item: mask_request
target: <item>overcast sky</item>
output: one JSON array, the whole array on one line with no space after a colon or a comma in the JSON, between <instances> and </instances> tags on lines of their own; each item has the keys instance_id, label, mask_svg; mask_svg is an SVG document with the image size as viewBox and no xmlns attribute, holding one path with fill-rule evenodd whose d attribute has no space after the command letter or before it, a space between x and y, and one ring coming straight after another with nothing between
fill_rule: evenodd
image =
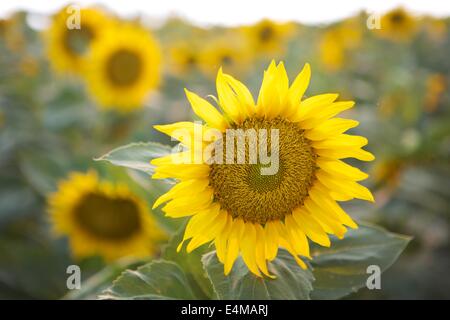
<instances>
[{"instance_id":1,"label":"overcast sky","mask_svg":"<svg viewBox=\"0 0 450 320\"><path fill-rule=\"evenodd\" d=\"M102 4L120 15L131 16L142 13L151 17L162 18L175 14L184 17L199 24L218 24L231 25L251 23L265 17L281 21L293 20L305 23L316 23L333 21L350 15L362 9L372 12L379 13L400 5L419 14L425 13L440 16L450 16L450 0L444 0L315 0L311 1L289 0L168 0L83 0L76 1L58 0L18 0L12 1L0 0L0 16L5 16L18 9L31 10L38 13L50 14L69 2L81 5Z\"/></svg>"}]
</instances>

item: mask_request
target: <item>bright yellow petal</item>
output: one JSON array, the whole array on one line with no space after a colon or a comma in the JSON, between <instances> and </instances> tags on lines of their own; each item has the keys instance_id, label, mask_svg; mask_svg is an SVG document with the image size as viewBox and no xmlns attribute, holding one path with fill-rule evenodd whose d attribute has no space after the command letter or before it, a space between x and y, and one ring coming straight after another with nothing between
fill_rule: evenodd
<instances>
[{"instance_id":1,"label":"bright yellow petal","mask_svg":"<svg viewBox=\"0 0 450 320\"><path fill-rule=\"evenodd\" d=\"M235 123L241 123L245 116L244 110L240 110L240 106L239 101L236 96L236 95L230 86L227 80L223 73L220 67L217 77L216 84L219 102L220 107L221 107L229 118Z\"/></svg>"},{"instance_id":2,"label":"bright yellow petal","mask_svg":"<svg viewBox=\"0 0 450 320\"><path fill-rule=\"evenodd\" d=\"M209 183L209 179L193 179L191 180L183 181L177 184L171 189L166 193L159 197L155 202L152 208L153 209L157 208L161 204L178 197L182 197L187 195L191 196L195 196L196 194L201 192L205 190Z\"/></svg>"},{"instance_id":3,"label":"bright yellow petal","mask_svg":"<svg viewBox=\"0 0 450 320\"><path fill-rule=\"evenodd\" d=\"M288 96L289 108L286 114L288 118L292 117L298 110L301 100L309 85L310 80L311 76L311 70L310 66L307 62L302 70L298 75L290 87L288 92Z\"/></svg>"},{"instance_id":4,"label":"bright yellow petal","mask_svg":"<svg viewBox=\"0 0 450 320\"><path fill-rule=\"evenodd\" d=\"M209 224L205 224L201 230L198 234L193 236L188 245L186 250L189 253L204 244L213 240L223 229L226 226L228 214L224 212L220 212L215 220L211 221Z\"/></svg>"},{"instance_id":5,"label":"bright yellow petal","mask_svg":"<svg viewBox=\"0 0 450 320\"><path fill-rule=\"evenodd\" d=\"M224 267L224 274L227 275L229 274L236 259L237 259L239 252L239 247L240 241L244 231L244 223L242 219L233 219L233 225L230 232L225 260Z\"/></svg>"},{"instance_id":6,"label":"bright yellow petal","mask_svg":"<svg viewBox=\"0 0 450 320\"><path fill-rule=\"evenodd\" d=\"M209 187L203 191L198 193L195 197L189 196L179 197L172 200L165 205L162 209L166 214L166 216L173 217L173 218L182 217L188 215L192 215L200 211L208 208L212 202L213 198L213 189Z\"/></svg>"},{"instance_id":7,"label":"bright yellow petal","mask_svg":"<svg viewBox=\"0 0 450 320\"><path fill-rule=\"evenodd\" d=\"M326 93L328 94L323 94L310 97L301 102L298 109L296 113L292 118L293 122L304 121L310 118L314 117L317 113L329 106L338 98L338 94Z\"/></svg>"},{"instance_id":8,"label":"bright yellow petal","mask_svg":"<svg viewBox=\"0 0 450 320\"><path fill-rule=\"evenodd\" d=\"M292 214L294 219L297 223L298 227L302 229L305 234L313 241L325 247L329 247L331 243L326 233L320 225L313 219L302 209L296 209Z\"/></svg>"},{"instance_id":9,"label":"bright yellow petal","mask_svg":"<svg viewBox=\"0 0 450 320\"><path fill-rule=\"evenodd\" d=\"M266 257L266 253L265 249L266 245L266 241L265 232L263 228L260 224L256 224L255 226L256 232L256 240L257 238L255 250L256 248L256 262L258 266L259 269L267 276L271 278L275 278L275 276L271 275L268 270L267 266Z\"/></svg>"},{"instance_id":10,"label":"bright yellow petal","mask_svg":"<svg viewBox=\"0 0 450 320\"><path fill-rule=\"evenodd\" d=\"M269 261L274 260L277 255L279 244L279 236L278 231L275 225L275 224L279 222L270 221L266 223L265 227L266 249L265 247L266 252L266 256Z\"/></svg>"},{"instance_id":11,"label":"bright yellow petal","mask_svg":"<svg viewBox=\"0 0 450 320\"><path fill-rule=\"evenodd\" d=\"M325 106L322 108L317 108L309 114L309 118L300 121L301 127L305 129L310 129L314 128L318 126L328 119L333 117L343 111L349 109L353 107L355 103L352 101L342 101L338 102L335 102Z\"/></svg>"},{"instance_id":12,"label":"bright yellow petal","mask_svg":"<svg viewBox=\"0 0 450 320\"><path fill-rule=\"evenodd\" d=\"M351 195L356 198L369 201L374 202L374 198L369 189L359 184L354 181L341 179L337 179L334 177L319 169L316 173L317 178L323 185L332 190L339 190Z\"/></svg>"},{"instance_id":13,"label":"bright yellow petal","mask_svg":"<svg viewBox=\"0 0 450 320\"><path fill-rule=\"evenodd\" d=\"M316 149L315 151L319 156L330 159L334 159L355 158L362 161L372 161L376 158L371 153L364 150L360 148L332 148L330 149Z\"/></svg>"},{"instance_id":14,"label":"bright yellow petal","mask_svg":"<svg viewBox=\"0 0 450 320\"><path fill-rule=\"evenodd\" d=\"M285 218L285 223L284 223L287 233L289 239L292 247L296 253L306 257L310 258L309 245L306 236L303 232L297 225L292 215L287 215Z\"/></svg>"},{"instance_id":15,"label":"bright yellow petal","mask_svg":"<svg viewBox=\"0 0 450 320\"><path fill-rule=\"evenodd\" d=\"M196 94L185 89L186 96L190 103L195 114L205 121L210 127L219 129L220 131L224 131L228 126L228 125L223 116L220 112L207 101Z\"/></svg>"},{"instance_id":16,"label":"bright yellow petal","mask_svg":"<svg viewBox=\"0 0 450 320\"><path fill-rule=\"evenodd\" d=\"M353 221L351 217L347 215L341 207L327 194L321 193L314 187L310 190L309 194L312 200L317 204L325 211L335 215L343 224L352 228L355 229L357 228L357 224Z\"/></svg>"},{"instance_id":17,"label":"bright yellow petal","mask_svg":"<svg viewBox=\"0 0 450 320\"><path fill-rule=\"evenodd\" d=\"M332 234L335 234L338 238L342 239L346 232L346 228L342 225L340 221L336 220L333 216L331 216L326 212L325 212L311 199L309 198L305 200L304 205L305 208L311 215L320 225L325 226L332 231Z\"/></svg>"},{"instance_id":18,"label":"bright yellow petal","mask_svg":"<svg viewBox=\"0 0 450 320\"><path fill-rule=\"evenodd\" d=\"M236 96L236 99L238 103L238 107L243 114L247 117L253 116L256 108L254 100L252 95L246 86L242 83L231 76L223 73L223 75L228 84L234 92Z\"/></svg>"},{"instance_id":19,"label":"bright yellow petal","mask_svg":"<svg viewBox=\"0 0 450 320\"><path fill-rule=\"evenodd\" d=\"M223 212L227 214L227 221L225 226L223 230L219 233L215 239L215 244L217 256L220 262L224 264L226 256L227 248L227 243L229 235L230 232L233 225L232 216L227 213L224 210Z\"/></svg>"},{"instance_id":20,"label":"bright yellow petal","mask_svg":"<svg viewBox=\"0 0 450 320\"><path fill-rule=\"evenodd\" d=\"M319 141L313 141L312 146L317 149L330 149L335 148L339 149L342 148L360 148L368 144L367 138L361 136L357 136L345 134L341 134L341 135L323 140Z\"/></svg>"},{"instance_id":21,"label":"bright yellow petal","mask_svg":"<svg viewBox=\"0 0 450 320\"><path fill-rule=\"evenodd\" d=\"M189 239L196 235L201 233L202 229L205 225L209 225L213 223L219 214L221 208L217 205L213 205L194 216L190 219L186 227L184 234L183 239L177 248L178 253L180 251L184 242Z\"/></svg>"},{"instance_id":22,"label":"bright yellow petal","mask_svg":"<svg viewBox=\"0 0 450 320\"><path fill-rule=\"evenodd\" d=\"M244 232L241 241L240 248L241 246L242 257L245 263L251 272L261 278L261 274L257 265L256 260L256 230L253 224L249 222L244 224Z\"/></svg>"},{"instance_id":23,"label":"bright yellow petal","mask_svg":"<svg viewBox=\"0 0 450 320\"><path fill-rule=\"evenodd\" d=\"M316 141L322 140L339 135L351 128L355 127L360 123L357 121L349 119L334 118L327 120L318 126L306 131L305 135L308 139Z\"/></svg>"},{"instance_id":24,"label":"bright yellow petal","mask_svg":"<svg viewBox=\"0 0 450 320\"><path fill-rule=\"evenodd\" d=\"M356 181L360 181L368 178L368 175L357 168L350 165L342 161L338 160L332 160L321 158L319 157L316 161L317 165L322 169L331 175L335 175L347 179Z\"/></svg>"}]
</instances>

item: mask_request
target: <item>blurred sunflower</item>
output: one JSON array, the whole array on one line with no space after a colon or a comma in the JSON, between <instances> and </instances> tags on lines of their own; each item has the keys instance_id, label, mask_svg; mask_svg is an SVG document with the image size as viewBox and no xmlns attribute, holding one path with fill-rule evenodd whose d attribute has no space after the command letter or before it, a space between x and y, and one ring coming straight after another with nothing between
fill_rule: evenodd
<instances>
[{"instance_id":1,"label":"blurred sunflower","mask_svg":"<svg viewBox=\"0 0 450 320\"><path fill-rule=\"evenodd\" d=\"M190 42L182 41L178 41L171 45L169 49L169 53L170 60L169 67L170 71L177 75L184 75L195 71L199 69L200 65L200 49L198 45L194 43Z\"/></svg>"},{"instance_id":2,"label":"blurred sunflower","mask_svg":"<svg viewBox=\"0 0 450 320\"><path fill-rule=\"evenodd\" d=\"M86 78L89 91L96 101L105 109L115 109L122 112L128 112L141 107L151 90L156 88L160 82L161 54L159 46L150 32L136 25L128 24L118 24L103 35L102 40L93 44L89 62L89 66L86 71Z\"/></svg>"},{"instance_id":3,"label":"blurred sunflower","mask_svg":"<svg viewBox=\"0 0 450 320\"><path fill-rule=\"evenodd\" d=\"M319 50L321 62L325 68L329 71L335 71L340 70L343 66L345 58L345 48L343 43L336 33L332 31L327 31L321 38L319 42Z\"/></svg>"},{"instance_id":4,"label":"blurred sunflower","mask_svg":"<svg viewBox=\"0 0 450 320\"><path fill-rule=\"evenodd\" d=\"M344 64L347 51L358 47L361 42L362 36L362 29L358 19L356 18L349 18L341 23L332 27L323 34L319 42L319 49L321 61L322 63L328 71L336 71L342 68Z\"/></svg>"},{"instance_id":5,"label":"blurred sunflower","mask_svg":"<svg viewBox=\"0 0 450 320\"><path fill-rule=\"evenodd\" d=\"M377 30L379 35L390 40L402 42L410 40L417 30L417 23L414 17L409 14L406 10L400 7L393 10L384 15L380 20L381 28Z\"/></svg>"},{"instance_id":6,"label":"blurred sunflower","mask_svg":"<svg viewBox=\"0 0 450 320\"><path fill-rule=\"evenodd\" d=\"M208 43L208 45L201 51L200 65L201 69L206 75L215 77L221 65L225 71L241 75L242 75L248 67L251 57L251 53L248 47L243 42L241 38L235 35L224 35L223 37L214 41Z\"/></svg>"},{"instance_id":7,"label":"blurred sunflower","mask_svg":"<svg viewBox=\"0 0 450 320\"><path fill-rule=\"evenodd\" d=\"M441 74L433 74L428 76L426 82L426 90L424 106L427 112L435 112L438 108L441 101L447 89L447 82L445 76Z\"/></svg>"},{"instance_id":8,"label":"blurred sunflower","mask_svg":"<svg viewBox=\"0 0 450 320\"><path fill-rule=\"evenodd\" d=\"M68 236L73 254L77 259L97 254L102 256L107 260L113 260L125 256L144 257L155 253L157 249L156 243L165 237L152 218L145 202L130 191L126 185L100 181L96 173L91 171L85 174L81 173L72 173L68 179L60 183L57 192L49 196L48 203L50 216L57 234Z\"/></svg>"},{"instance_id":9,"label":"blurred sunflower","mask_svg":"<svg viewBox=\"0 0 450 320\"><path fill-rule=\"evenodd\" d=\"M423 19L422 27L423 27L428 37L437 42L446 40L445 39L447 34L447 25L445 21L445 20L432 17L433 16L425 16Z\"/></svg>"},{"instance_id":10,"label":"blurred sunflower","mask_svg":"<svg viewBox=\"0 0 450 320\"><path fill-rule=\"evenodd\" d=\"M87 56L93 43L102 36L105 30L107 30L112 22L104 13L97 9L91 8L84 8L80 10L80 29L69 29L67 25L71 18L71 14L64 8L54 16L50 27L44 35L46 39L48 56L51 63L55 70L59 72L66 72L78 74L82 73L86 64Z\"/></svg>"},{"instance_id":11,"label":"blurred sunflower","mask_svg":"<svg viewBox=\"0 0 450 320\"><path fill-rule=\"evenodd\" d=\"M167 216L174 217L192 216L186 228L183 240L177 250L181 250L183 242L190 239L187 249L188 253L206 242L214 241L218 258L224 265L225 274L229 273L239 253L253 274L271 276L267 268L267 262L276 258L279 245L291 253L301 267L307 268L300 256L310 258L308 238L322 246L330 246L329 233L343 239L347 227L356 228L356 224L335 201L346 201L355 198L374 201L371 191L356 182L365 179L369 176L339 159L354 158L366 161L374 160L374 156L361 148L368 143L366 138L344 134L345 131L358 125L357 121L332 117L354 105L352 101L336 102L338 94L322 94L301 100L310 81L310 66L306 64L291 86L283 63L272 62L265 72L257 103L245 85L219 70L217 81L218 103L223 112L221 113L207 101L193 93L185 91L195 113L206 122L205 126L187 121L154 127L178 140L189 150L152 160L155 170L154 179L175 178L180 182L155 202L154 208L168 201L163 210ZM228 129L279 129L279 170L271 175L265 175L260 171L266 166L262 163L222 164L211 159L225 150L216 149L208 154L211 140L219 146L221 141L227 141ZM196 159L199 150L206 155L211 155L200 161ZM194 133L204 129L205 135L199 137Z\"/></svg>"},{"instance_id":12,"label":"blurred sunflower","mask_svg":"<svg viewBox=\"0 0 450 320\"><path fill-rule=\"evenodd\" d=\"M241 30L246 37L255 55L280 55L284 53L286 41L293 35L294 27L293 23L277 23L268 19L264 19L252 26L241 27Z\"/></svg>"}]
</instances>

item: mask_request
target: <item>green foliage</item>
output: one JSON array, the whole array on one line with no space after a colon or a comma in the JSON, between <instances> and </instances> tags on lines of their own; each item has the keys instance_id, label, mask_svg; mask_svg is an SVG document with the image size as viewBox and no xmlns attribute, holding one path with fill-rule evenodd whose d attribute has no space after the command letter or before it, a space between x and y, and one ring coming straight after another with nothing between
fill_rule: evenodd
<instances>
[{"instance_id":1,"label":"green foliage","mask_svg":"<svg viewBox=\"0 0 450 320\"><path fill-rule=\"evenodd\" d=\"M174 250L181 238L179 233L170 241L164 255L164 260L159 260L148 263L134 271L128 270L115 280L112 286L103 293L100 298L115 299L223 299L231 300L246 299L336 299L344 297L365 286L368 277L367 266L378 265L383 272L394 262L406 246L410 239L406 237L390 233L380 228L362 225L358 230L351 231L345 240L337 241L332 248L315 248L310 268L305 270L298 266L294 259L287 251L280 249L277 258L269 264L269 271L277 278L273 279L267 277L261 278L257 277L250 272L241 258L237 259L230 274L226 277L223 272L223 265L218 260L215 253L206 245L190 254L183 252L176 254Z\"/></svg>"}]
</instances>

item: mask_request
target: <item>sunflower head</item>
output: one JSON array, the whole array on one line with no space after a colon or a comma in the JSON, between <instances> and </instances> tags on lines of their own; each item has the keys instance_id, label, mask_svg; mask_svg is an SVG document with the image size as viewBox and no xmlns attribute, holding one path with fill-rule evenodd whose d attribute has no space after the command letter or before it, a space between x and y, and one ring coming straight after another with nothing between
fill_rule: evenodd
<instances>
[{"instance_id":1,"label":"sunflower head","mask_svg":"<svg viewBox=\"0 0 450 320\"><path fill-rule=\"evenodd\" d=\"M236 34L232 33L221 36L222 37L208 43L201 51L199 59L200 68L207 76L214 77L221 66L226 71L238 74L243 74L248 67L251 57L251 52L249 46L245 45L243 38Z\"/></svg>"},{"instance_id":2,"label":"sunflower head","mask_svg":"<svg viewBox=\"0 0 450 320\"><path fill-rule=\"evenodd\" d=\"M112 22L103 12L98 9L90 8L84 8L79 11L79 28L71 27L69 29L71 19L74 19L72 12L65 7L54 16L50 27L45 34L49 59L56 71L80 74L85 66L87 57L94 42L103 36L104 31L108 29Z\"/></svg>"},{"instance_id":3,"label":"sunflower head","mask_svg":"<svg viewBox=\"0 0 450 320\"><path fill-rule=\"evenodd\" d=\"M130 191L126 185L100 181L96 173L90 172L86 174L78 173L72 173L68 179L60 183L57 192L49 196L48 202L50 215L56 234L69 236L71 249L75 257L80 258L98 254L109 260L115 259L126 256L145 257L156 252L158 242L164 238L164 234L157 226L152 218L145 202Z\"/></svg>"},{"instance_id":4,"label":"sunflower head","mask_svg":"<svg viewBox=\"0 0 450 320\"><path fill-rule=\"evenodd\" d=\"M168 54L170 58L169 67L171 72L177 75L184 75L198 70L201 64L200 46L196 43L194 43L183 41L179 41L172 44L168 50Z\"/></svg>"},{"instance_id":5,"label":"sunflower head","mask_svg":"<svg viewBox=\"0 0 450 320\"><path fill-rule=\"evenodd\" d=\"M156 129L179 140L185 148L183 152L156 159L151 162L156 166L154 178L173 178L178 180L177 184L155 202L154 207L166 203L162 210L170 217L192 216L186 228L182 243L188 240L187 250L191 251L203 244L214 241L218 258L224 265L225 274L229 273L239 253L253 274L271 276L266 263L276 258L278 247L284 247L292 254L300 266L307 267L301 257L310 258L308 239L324 246L330 246L328 235L344 236L347 227L356 228L356 224L336 202L356 198L373 201L372 193L358 182L368 175L340 160L347 157L367 161L375 159L372 154L361 148L368 143L365 137L349 135L343 132L358 125L357 121L333 117L339 113L352 107L354 103L350 101L336 101L338 94L323 94L302 99L310 80L310 68L308 63L290 85L283 63L272 62L265 72L257 102L245 85L220 70L217 77L218 110L206 100L186 90L187 97L196 115L204 120L205 124L186 122L157 126Z\"/></svg>"},{"instance_id":6,"label":"sunflower head","mask_svg":"<svg viewBox=\"0 0 450 320\"><path fill-rule=\"evenodd\" d=\"M381 28L378 30L380 35L385 38L395 41L404 42L410 40L417 30L417 23L414 17L409 14L406 10L400 7L392 10L384 15L381 19Z\"/></svg>"},{"instance_id":7,"label":"sunflower head","mask_svg":"<svg viewBox=\"0 0 450 320\"><path fill-rule=\"evenodd\" d=\"M278 23L268 19L264 19L252 26L245 27L241 28L243 33L247 38L252 50L256 54L270 55L281 54L284 52L284 43L293 35L294 27L293 23Z\"/></svg>"},{"instance_id":8,"label":"sunflower head","mask_svg":"<svg viewBox=\"0 0 450 320\"><path fill-rule=\"evenodd\" d=\"M159 84L161 63L161 55L159 46L150 32L134 24L118 23L104 34L101 40L93 44L89 65L85 74L90 92L101 107L126 112L142 107L146 97Z\"/></svg>"}]
</instances>

